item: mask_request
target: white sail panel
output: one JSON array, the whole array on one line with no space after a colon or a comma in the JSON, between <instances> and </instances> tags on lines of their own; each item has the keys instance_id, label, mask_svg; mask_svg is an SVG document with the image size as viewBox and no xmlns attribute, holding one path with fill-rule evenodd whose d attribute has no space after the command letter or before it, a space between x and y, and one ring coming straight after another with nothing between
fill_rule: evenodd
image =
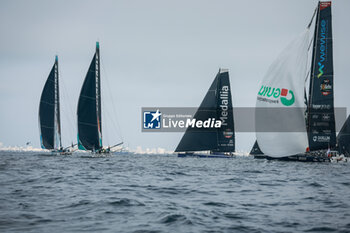
<instances>
[{"instance_id":1,"label":"white sail panel","mask_svg":"<svg viewBox=\"0 0 350 233\"><path fill-rule=\"evenodd\" d=\"M304 112L305 108L304 97L304 84L306 76L308 48L308 39L309 31L307 30L296 39L289 44L272 64L262 81L257 96L255 116L256 136L258 143L263 153L272 157L283 157L297 154L305 151L308 144Z\"/></svg>"}]
</instances>

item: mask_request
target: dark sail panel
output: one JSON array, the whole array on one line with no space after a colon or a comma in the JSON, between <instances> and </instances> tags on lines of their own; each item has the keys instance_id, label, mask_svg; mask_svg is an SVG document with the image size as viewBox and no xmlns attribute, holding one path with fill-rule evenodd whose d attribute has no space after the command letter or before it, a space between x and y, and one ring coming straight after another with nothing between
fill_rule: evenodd
<instances>
[{"instance_id":1,"label":"dark sail panel","mask_svg":"<svg viewBox=\"0 0 350 233\"><path fill-rule=\"evenodd\" d=\"M350 116L348 116L348 117L341 129L337 137L337 140L339 152L341 154L343 154L348 157L350 156Z\"/></svg>"},{"instance_id":2,"label":"dark sail panel","mask_svg":"<svg viewBox=\"0 0 350 233\"><path fill-rule=\"evenodd\" d=\"M80 94L77 113L78 119L78 145L79 149L92 150L98 150L102 148L101 125L101 108L100 87L99 52L98 43L97 45L96 52L93 58L86 76Z\"/></svg>"},{"instance_id":3,"label":"dark sail panel","mask_svg":"<svg viewBox=\"0 0 350 233\"><path fill-rule=\"evenodd\" d=\"M309 147L311 151L321 149L334 148L336 144L335 122L334 111L334 97L333 66L332 30L331 7L331 2L319 2L315 28L314 42L311 71L309 95L308 112L307 126L309 142Z\"/></svg>"},{"instance_id":4,"label":"dark sail panel","mask_svg":"<svg viewBox=\"0 0 350 233\"><path fill-rule=\"evenodd\" d=\"M211 129L200 130L196 128L187 128L185 133L175 151L176 152L196 151L200 151L213 150L218 148L217 130ZM211 118L216 118L217 116L216 110L217 106L216 94L217 90L218 82L220 74L218 74L211 85L206 95L197 111L194 116L195 119L200 120L205 120Z\"/></svg>"},{"instance_id":5,"label":"dark sail panel","mask_svg":"<svg viewBox=\"0 0 350 233\"><path fill-rule=\"evenodd\" d=\"M43 89L40 100L39 109L40 138L41 142L41 147L44 149L54 149L55 147L55 90L56 82L58 82L57 77L58 77L57 68L58 62L57 64L57 58L51 70Z\"/></svg>"},{"instance_id":6,"label":"dark sail panel","mask_svg":"<svg viewBox=\"0 0 350 233\"><path fill-rule=\"evenodd\" d=\"M220 70L219 74L220 76L217 87L217 119L220 119L222 121L222 125L218 132L218 149L215 151L224 152L235 152L235 144L234 121L232 105L231 89L228 71Z\"/></svg>"},{"instance_id":7,"label":"dark sail panel","mask_svg":"<svg viewBox=\"0 0 350 233\"><path fill-rule=\"evenodd\" d=\"M260 148L256 140L255 142L252 149L251 148L250 154L253 155L263 154L263 153Z\"/></svg>"}]
</instances>

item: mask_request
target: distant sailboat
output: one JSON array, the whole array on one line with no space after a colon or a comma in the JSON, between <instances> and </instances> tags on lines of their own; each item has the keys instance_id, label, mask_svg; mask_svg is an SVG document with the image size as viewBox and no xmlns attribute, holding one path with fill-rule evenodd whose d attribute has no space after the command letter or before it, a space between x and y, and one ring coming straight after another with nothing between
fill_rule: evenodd
<instances>
[{"instance_id":1,"label":"distant sailboat","mask_svg":"<svg viewBox=\"0 0 350 233\"><path fill-rule=\"evenodd\" d=\"M337 137L337 144L339 153L345 155L346 157L350 157L350 116L348 116L348 117L341 129Z\"/></svg>"},{"instance_id":2,"label":"distant sailboat","mask_svg":"<svg viewBox=\"0 0 350 233\"><path fill-rule=\"evenodd\" d=\"M307 77L307 71L309 40L308 37L312 20L305 31L300 37L295 40L285 49L271 66L264 78L257 97L256 126L269 125L277 129L282 129L289 125L293 125L294 128L307 129L303 132L287 132L283 131L275 132L262 132L258 130L256 134L258 143L262 152L270 158L281 158L285 160L320 161L328 161L326 153L326 149L335 149L336 143L334 108L333 79L332 21L331 16L331 2L319 2L315 11L316 16L311 65L310 78L309 93L307 101L305 101L305 77ZM287 116L282 114L291 109L291 114ZM306 120L304 110L306 107Z\"/></svg>"},{"instance_id":3,"label":"distant sailboat","mask_svg":"<svg viewBox=\"0 0 350 233\"><path fill-rule=\"evenodd\" d=\"M59 86L58 60L58 58L56 55L54 64L51 70L43 89L40 100L39 111L39 122L40 136L41 148L49 150L53 152L58 152L62 154L72 154L68 149L69 147L64 149L62 146L61 135L60 109Z\"/></svg>"},{"instance_id":4,"label":"distant sailboat","mask_svg":"<svg viewBox=\"0 0 350 233\"><path fill-rule=\"evenodd\" d=\"M265 158L265 157L258 144L256 140L250 152L250 155L254 155L254 158Z\"/></svg>"},{"instance_id":5,"label":"distant sailboat","mask_svg":"<svg viewBox=\"0 0 350 233\"><path fill-rule=\"evenodd\" d=\"M235 150L234 120L233 116L231 90L228 70L220 69L209 89L200 106L194 116L196 120L218 119L222 119L222 126L217 129L193 128L188 128L182 138L175 151L178 152L179 157L193 156L200 157L230 157Z\"/></svg>"},{"instance_id":6,"label":"distant sailboat","mask_svg":"<svg viewBox=\"0 0 350 233\"><path fill-rule=\"evenodd\" d=\"M77 137L78 145L78 149L82 150L86 150L98 153L109 153L111 148L121 145L123 143L119 143L111 147L103 148L102 139L102 122L101 87L100 64L100 54L99 41L96 44L96 51L92 60L84 81L80 94L78 104L77 113L78 133Z\"/></svg>"}]
</instances>

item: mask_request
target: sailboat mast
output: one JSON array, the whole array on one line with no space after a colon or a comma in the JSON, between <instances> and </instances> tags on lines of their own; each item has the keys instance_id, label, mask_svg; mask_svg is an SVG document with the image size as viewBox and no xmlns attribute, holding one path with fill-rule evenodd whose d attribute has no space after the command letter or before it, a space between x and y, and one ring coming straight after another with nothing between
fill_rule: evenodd
<instances>
[{"instance_id":1,"label":"sailboat mast","mask_svg":"<svg viewBox=\"0 0 350 233\"><path fill-rule=\"evenodd\" d=\"M102 148L102 116L101 109L102 111L101 104L101 89L100 70L100 51L99 42L96 42L96 61L95 65L96 85L96 106L97 112L96 110L98 127L99 143L99 147Z\"/></svg>"},{"instance_id":2,"label":"sailboat mast","mask_svg":"<svg viewBox=\"0 0 350 233\"><path fill-rule=\"evenodd\" d=\"M55 121L56 127L55 125L55 130L57 130L57 135L56 142L58 142L56 146L59 148L63 147L62 146L61 135L61 131L60 114L60 110L59 85L59 81L58 62L58 57L56 54L55 61ZM56 133L55 134L56 136Z\"/></svg>"}]
</instances>

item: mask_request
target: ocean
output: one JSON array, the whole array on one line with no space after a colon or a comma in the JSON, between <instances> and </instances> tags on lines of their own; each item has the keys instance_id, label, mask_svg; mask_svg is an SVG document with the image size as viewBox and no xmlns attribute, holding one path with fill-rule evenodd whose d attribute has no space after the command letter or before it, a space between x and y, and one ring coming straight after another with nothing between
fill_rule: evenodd
<instances>
[{"instance_id":1,"label":"ocean","mask_svg":"<svg viewBox=\"0 0 350 233\"><path fill-rule=\"evenodd\" d=\"M0 232L180 232L350 232L350 163L307 163L258 160L248 156L237 156L231 159L178 158L174 155L140 155L136 154L112 155L105 157L94 157L89 154L75 154L68 156L47 155L36 152L18 152L0 151Z\"/></svg>"}]
</instances>

